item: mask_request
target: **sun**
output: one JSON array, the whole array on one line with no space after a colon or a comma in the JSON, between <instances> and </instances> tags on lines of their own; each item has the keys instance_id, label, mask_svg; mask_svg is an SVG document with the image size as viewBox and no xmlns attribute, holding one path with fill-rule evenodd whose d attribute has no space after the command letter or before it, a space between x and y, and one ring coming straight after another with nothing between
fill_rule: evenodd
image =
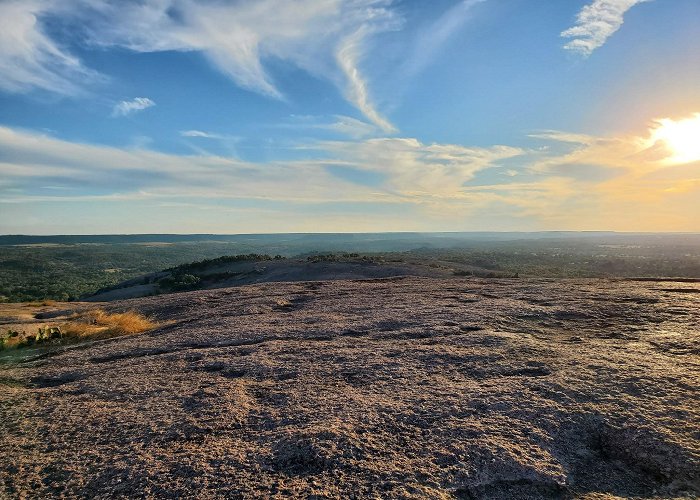
<instances>
[{"instance_id":1,"label":"sun","mask_svg":"<svg viewBox=\"0 0 700 500\"><path fill-rule=\"evenodd\" d=\"M679 120L665 119L656 120L657 126L652 131L651 139L653 143L663 141L672 154L667 160L672 163L688 163L700 160L700 113L695 113L692 117Z\"/></svg>"}]
</instances>

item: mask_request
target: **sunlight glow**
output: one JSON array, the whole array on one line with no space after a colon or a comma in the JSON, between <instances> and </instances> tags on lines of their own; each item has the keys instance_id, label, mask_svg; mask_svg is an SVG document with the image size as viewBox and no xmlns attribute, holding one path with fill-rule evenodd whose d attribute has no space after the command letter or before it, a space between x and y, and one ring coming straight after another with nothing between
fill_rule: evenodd
<instances>
[{"instance_id":1,"label":"sunlight glow","mask_svg":"<svg viewBox=\"0 0 700 500\"><path fill-rule=\"evenodd\" d=\"M695 113L692 117L675 121L671 119L662 119L657 121L658 126L652 130L651 140L654 144L662 140L672 153L672 156L667 159L670 163L687 163L700 160L700 113Z\"/></svg>"}]
</instances>

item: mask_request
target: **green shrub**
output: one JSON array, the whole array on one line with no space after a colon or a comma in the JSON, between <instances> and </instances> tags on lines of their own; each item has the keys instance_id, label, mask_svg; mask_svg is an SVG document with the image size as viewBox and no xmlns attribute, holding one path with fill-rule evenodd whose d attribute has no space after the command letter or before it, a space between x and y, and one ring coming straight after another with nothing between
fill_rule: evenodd
<instances>
[{"instance_id":1,"label":"green shrub","mask_svg":"<svg viewBox=\"0 0 700 500\"><path fill-rule=\"evenodd\" d=\"M159 287L175 291L195 290L201 283L201 278L198 276L190 274L177 274L170 277L164 278L159 281Z\"/></svg>"}]
</instances>

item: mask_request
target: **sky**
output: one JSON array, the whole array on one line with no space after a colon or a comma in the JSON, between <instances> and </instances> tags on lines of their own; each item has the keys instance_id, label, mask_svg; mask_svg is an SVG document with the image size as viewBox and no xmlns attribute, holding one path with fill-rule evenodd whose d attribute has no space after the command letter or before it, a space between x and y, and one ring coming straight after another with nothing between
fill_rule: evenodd
<instances>
[{"instance_id":1,"label":"sky","mask_svg":"<svg viewBox=\"0 0 700 500\"><path fill-rule=\"evenodd\" d=\"M27 234L605 230L628 231L700 231L700 1L692 0L63 0L0 0L0 233Z\"/></svg>"}]
</instances>

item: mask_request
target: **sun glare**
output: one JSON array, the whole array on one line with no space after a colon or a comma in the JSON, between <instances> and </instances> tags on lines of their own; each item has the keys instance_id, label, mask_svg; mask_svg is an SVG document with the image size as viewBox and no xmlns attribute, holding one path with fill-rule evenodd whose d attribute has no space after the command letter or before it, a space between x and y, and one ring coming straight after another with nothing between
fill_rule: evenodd
<instances>
[{"instance_id":1,"label":"sun glare","mask_svg":"<svg viewBox=\"0 0 700 500\"><path fill-rule=\"evenodd\" d=\"M680 120L662 119L657 121L657 127L653 129L651 138L653 143L663 141L667 147L671 150L672 154L667 160L673 163L687 163L700 160L700 113L695 113L692 117Z\"/></svg>"}]
</instances>

